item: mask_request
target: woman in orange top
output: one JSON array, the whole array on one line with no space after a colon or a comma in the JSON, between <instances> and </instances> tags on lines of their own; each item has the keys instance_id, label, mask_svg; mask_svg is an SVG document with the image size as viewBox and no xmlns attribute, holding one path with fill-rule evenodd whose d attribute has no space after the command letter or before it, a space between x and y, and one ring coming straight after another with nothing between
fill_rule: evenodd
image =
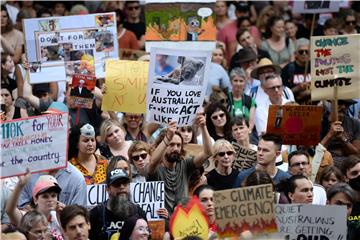
<instances>
[{"instance_id":1,"label":"woman in orange top","mask_svg":"<svg viewBox=\"0 0 360 240\"><path fill-rule=\"evenodd\" d=\"M104 183L106 179L106 169L109 161L102 156L95 154L96 147L95 132L94 128L90 124L86 124L79 128L78 126L74 126L71 130L69 141L69 161L76 167L81 171L84 176L87 185Z\"/></svg>"}]
</instances>

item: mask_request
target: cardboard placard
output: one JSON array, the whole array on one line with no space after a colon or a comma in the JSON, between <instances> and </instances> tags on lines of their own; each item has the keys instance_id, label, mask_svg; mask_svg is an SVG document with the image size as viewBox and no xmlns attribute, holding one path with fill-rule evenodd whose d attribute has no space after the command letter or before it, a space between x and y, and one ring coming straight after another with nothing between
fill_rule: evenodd
<instances>
[{"instance_id":1,"label":"cardboard placard","mask_svg":"<svg viewBox=\"0 0 360 240\"><path fill-rule=\"evenodd\" d=\"M219 191L215 191L214 195L215 209L215 214L218 234L220 238L231 237L238 237L243 231L249 231L254 235L269 233L277 231L275 220L274 203L274 196L272 184L270 184L256 186L239 188Z\"/></svg>"},{"instance_id":2,"label":"cardboard placard","mask_svg":"<svg viewBox=\"0 0 360 240\"><path fill-rule=\"evenodd\" d=\"M269 110L268 120L267 127L267 133L273 134L281 136L283 144L296 145L303 145L308 146L317 145L320 140L321 120L323 112L323 108L319 106L301 105L270 105Z\"/></svg>"},{"instance_id":3,"label":"cardboard placard","mask_svg":"<svg viewBox=\"0 0 360 240\"><path fill-rule=\"evenodd\" d=\"M324 13L337 12L339 11L340 3L341 1L321 0L298 0L293 2L293 12L296 13L314 13L312 14L319 13Z\"/></svg>"},{"instance_id":4,"label":"cardboard placard","mask_svg":"<svg viewBox=\"0 0 360 240\"><path fill-rule=\"evenodd\" d=\"M159 240L163 239L165 232L165 220L150 220L149 222L148 220L148 225L151 230L151 239L158 240Z\"/></svg>"},{"instance_id":5,"label":"cardboard placard","mask_svg":"<svg viewBox=\"0 0 360 240\"><path fill-rule=\"evenodd\" d=\"M103 97L102 105L102 109L105 110L118 111L132 113L144 113L146 110L146 92L148 73L149 63L142 61L113 60L108 60L106 63L106 92Z\"/></svg>"},{"instance_id":6,"label":"cardboard placard","mask_svg":"<svg viewBox=\"0 0 360 240\"><path fill-rule=\"evenodd\" d=\"M24 31L26 42L26 50L27 56L30 66L30 83L37 83L70 80L73 74L94 75L98 78L105 77L105 59L118 59L118 50L117 31L115 13L101 13L99 14L90 14L78 16L71 16L24 19Z\"/></svg>"},{"instance_id":7,"label":"cardboard placard","mask_svg":"<svg viewBox=\"0 0 360 240\"><path fill-rule=\"evenodd\" d=\"M330 240L341 239L345 240L347 235L346 214L346 206L328 205L324 206L320 205L313 205L309 204L305 205L297 204L279 204L275 206L276 220L279 232L283 234L289 235L289 239L313 239Z\"/></svg>"},{"instance_id":8,"label":"cardboard placard","mask_svg":"<svg viewBox=\"0 0 360 240\"><path fill-rule=\"evenodd\" d=\"M335 99L335 86L337 89L337 99L351 99L360 97L360 52L356 50L360 49L360 34L353 34L349 35L321 36L315 37L311 37L311 100L331 100Z\"/></svg>"},{"instance_id":9,"label":"cardboard placard","mask_svg":"<svg viewBox=\"0 0 360 240\"><path fill-rule=\"evenodd\" d=\"M156 219L160 219L156 212L160 208L165 208L165 198L164 181L157 181L155 182L146 182L130 183L130 201L138 205L143 209L146 214L148 220ZM108 199L108 195L106 191L106 184L98 184L96 185L87 185L87 206L92 207L105 201Z\"/></svg>"},{"instance_id":10,"label":"cardboard placard","mask_svg":"<svg viewBox=\"0 0 360 240\"><path fill-rule=\"evenodd\" d=\"M177 121L177 127L192 125L197 113L202 105L205 96L211 56L211 52L203 51L181 51L170 49L166 49L152 48L150 56L149 78L148 82L146 98L147 122L154 122L162 124L167 124L173 120Z\"/></svg>"},{"instance_id":11,"label":"cardboard placard","mask_svg":"<svg viewBox=\"0 0 360 240\"><path fill-rule=\"evenodd\" d=\"M0 123L1 149L1 157L0 166L1 178L4 178L24 174L28 167L32 173L48 170L65 168L67 165L68 117L68 113L59 113L57 114L49 114L4 122Z\"/></svg>"},{"instance_id":12,"label":"cardboard placard","mask_svg":"<svg viewBox=\"0 0 360 240\"><path fill-rule=\"evenodd\" d=\"M232 142L232 144L235 150L235 156L232 168L240 171L243 170L253 167L256 163L257 157L257 151L250 149L245 148L241 146L235 142Z\"/></svg>"}]
</instances>

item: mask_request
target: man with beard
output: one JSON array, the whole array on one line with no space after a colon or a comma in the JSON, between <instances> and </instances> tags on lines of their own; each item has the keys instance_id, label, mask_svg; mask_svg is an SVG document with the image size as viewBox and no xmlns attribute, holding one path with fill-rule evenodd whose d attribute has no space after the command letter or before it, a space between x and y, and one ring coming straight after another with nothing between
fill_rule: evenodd
<instances>
[{"instance_id":1,"label":"man with beard","mask_svg":"<svg viewBox=\"0 0 360 240\"><path fill-rule=\"evenodd\" d=\"M203 151L195 156L190 156L185 158L185 152L183 148L183 140L180 133L176 131L177 127L175 121L170 122L165 134L161 134L156 141L158 144L153 154L149 164L146 166L148 175L147 180L150 181L164 181L165 185L165 207L171 215L177 203L181 200L188 197L188 179L197 168L201 167L206 160L212 155L212 147L209 133L206 127L206 120L203 114L198 113L195 120L195 124L199 127L202 137L203 147Z\"/></svg>"},{"instance_id":2,"label":"man with beard","mask_svg":"<svg viewBox=\"0 0 360 240\"><path fill-rule=\"evenodd\" d=\"M91 226L89 239L94 240L118 239L120 231L126 219L132 216L137 215L145 219L146 219L146 214L141 208L130 201L129 194L130 179L128 173L122 169L115 168L111 169L107 169L107 176L106 181L107 187L106 189L110 198L103 203L96 206L90 212L90 220Z\"/></svg>"}]
</instances>

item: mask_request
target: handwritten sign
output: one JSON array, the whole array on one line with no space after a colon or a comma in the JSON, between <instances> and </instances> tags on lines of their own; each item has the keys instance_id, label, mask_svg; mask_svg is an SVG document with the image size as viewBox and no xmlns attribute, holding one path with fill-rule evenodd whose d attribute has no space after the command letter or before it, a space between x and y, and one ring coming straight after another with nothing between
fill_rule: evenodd
<instances>
[{"instance_id":1,"label":"handwritten sign","mask_svg":"<svg viewBox=\"0 0 360 240\"><path fill-rule=\"evenodd\" d=\"M30 83L40 83L45 82L70 80L73 74L94 75L98 78L105 78L105 60L110 59L118 59L118 51L117 30L115 13L101 13L99 14L90 14L78 16L69 16L57 17L24 19L24 31L26 42L25 46L30 67L29 68Z\"/></svg>"},{"instance_id":2,"label":"handwritten sign","mask_svg":"<svg viewBox=\"0 0 360 240\"><path fill-rule=\"evenodd\" d=\"M0 162L1 178L24 174L28 167L32 173L46 170L66 168L67 164L67 152L68 130L68 113L60 113L58 114L50 114L4 122L0 123L1 149L1 158Z\"/></svg>"},{"instance_id":3,"label":"handwritten sign","mask_svg":"<svg viewBox=\"0 0 360 240\"><path fill-rule=\"evenodd\" d=\"M160 219L156 212L160 208L165 208L165 198L164 181L158 181L156 182L146 182L130 183L130 200L134 203L140 206L144 211L146 213L147 219ZM87 185L87 206L91 207L106 201L108 199L108 195L106 191L106 184L99 184L97 185Z\"/></svg>"},{"instance_id":4,"label":"handwritten sign","mask_svg":"<svg viewBox=\"0 0 360 240\"><path fill-rule=\"evenodd\" d=\"M320 140L321 120L323 112L323 107L306 105L302 106L297 106L287 105L283 106L277 105L271 105L269 109L268 121L267 128L267 133L269 133L281 136L283 144L302 145L309 146L313 145L317 145Z\"/></svg>"},{"instance_id":5,"label":"handwritten sign","mask_svg":"<svg viewBox=\"0 0 360 240\"><path fill-rule=\"evenodd\" d=\"M142 61L108 60L106 63L106 92L104 95L102 103L102 109L105 110L118 111L132 113L144 113L146 110L146 90L148 74L149 63Z\"/></svg>"},{"instance_id":6,"label":"handwritten sign","mask_svg":"<svg viewBox=\"0 0 360 240\"><path fill-rule=\"evenodd\" d=\"M257 158L257 151L250 149L245 148L241 146L235 142L232 143L232 144L235 150L235 157L232 168L239 170L244 170L250 168L255 165Z\"/></svg>"},{"instance_id":7,"label":"handwritten sign","mask_svg":"<svg viewBox=\"0 0 360 240\"><path fill-rule=\"evenodd\" d=\"M220 238L239 236L242 232L250 230L252 234L261 234L275 232L277 231L275 220L273 186L270 184L226 190L219 191L215 191L214 195L215 209L215 214L218 234Z\"/></svg>"},{"instance_id":8,"label":"handwritten sign","mask_svg":"<svg viewBox=\"0 0 360 240\"><path fill-rule=\"evenodd\" d=\"M360 49L360 34L355 34L351 35L345 35L327 36L311 37L311 100L330 100L335 99L334 87L337 87L337 99L350 99L360 97L360 52L356 50Z\"/></svg>"},{"instance_id":9,"label":"handwritten sign","mask_svg":"<svg viewBox=\"0 0 360 240\"><path fill-rule=\"evenodd\" d=\"M207 83L211 52L197 51L182 51L167 49L152 48L150 56L149 79L147 90L146 98L147 121L154 122L162 124L166 124L173 120L177 121L178 127L192 125L197 112L199 111L204 99Z\"/></svg>"},{"instance_id":10,"label":"handwritten sign","mask_svg":"<svg viewBox=\"0 0 360 240\"><path fill-rule=\"evenodd\" d=\"M324 206L307 204L309 205L293 204L280 204L275 206L276 220L279 232L285 234L289 235L289 239L293 240L306 239L318 239L325 240L346 239L347 234L346 217L346 206L340 206L331 205Z\"/></svg>"}]
</instances>

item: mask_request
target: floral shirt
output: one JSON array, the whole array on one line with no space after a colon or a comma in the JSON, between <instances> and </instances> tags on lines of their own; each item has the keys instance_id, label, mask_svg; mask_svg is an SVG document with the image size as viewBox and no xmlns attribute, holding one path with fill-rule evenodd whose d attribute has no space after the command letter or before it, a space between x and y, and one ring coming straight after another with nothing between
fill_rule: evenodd
<instances>
[{"instance_id":1,"label":"floral shirt","mask_svg":"<svg viewBox=\"0 0 360 240\"><path fill-rule=\"evenodd\" d=\"M97 162L95 170L93 174L91 175L85 167L79 163L77 158L72 158L70 161L74 166L80 170L84 177L87 185L104 183L106 180L106 170L108 165L108 161L107 159L103 159L101 155L94 154Z\"/></svg>"}]
</instances>

